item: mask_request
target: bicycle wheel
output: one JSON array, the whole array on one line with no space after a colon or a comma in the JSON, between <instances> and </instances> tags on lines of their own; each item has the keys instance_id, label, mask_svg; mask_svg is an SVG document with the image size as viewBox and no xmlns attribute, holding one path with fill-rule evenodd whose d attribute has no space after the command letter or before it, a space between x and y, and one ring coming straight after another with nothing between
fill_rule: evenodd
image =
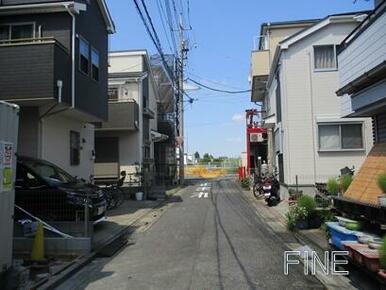
<instances>
[{"instance_id":1,"label":"bicycle wheel","mask_svg":"<svg viewBox=\"0 0 386 290\"><path fill-rule=\"evenodd\" d=\"M114 199L116 203L116 207L117 207L123 204L124 200L124 194L123 190L118 187L116 189L115 187L114 195Z\"/></svg>"}]
</instances>

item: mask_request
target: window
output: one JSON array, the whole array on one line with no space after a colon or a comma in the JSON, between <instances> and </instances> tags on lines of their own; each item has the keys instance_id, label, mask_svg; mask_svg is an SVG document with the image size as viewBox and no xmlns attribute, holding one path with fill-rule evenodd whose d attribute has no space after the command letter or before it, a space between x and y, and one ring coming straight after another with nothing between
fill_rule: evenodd
<instances>
[{"instance_id":1,"label":"window","mask_svg":"<svg viewBox=\"0 0 386 290\"><path fill-rule=\"evenodd\" d=\"M9 26L2 25L4 26L0 26L0 41L3 40L9 40L10 38L10 31Z\"/></svg>"},{"instance_id":2,"label":"window","mask_svg":"<svg viewBox=\"0 0 386 290\"><path fill-rule=\"evenodd\" d=\"M70 131L70 164L73 165L79 165L80 163L80 132Z\"/></svg>"},{"instance_id":3,"label":"window","mask_svg":"<svg viewBox=\"0 0 386 290\"><path fill-rule=\"evenodd\" d=\"M327 151L332 150L340 150L363 149L363 143L362 124L332 124L330 125L324 124L318 126L319 132L319 150L323 150Z\"/></svg>"},{"instance_id":4,"label":"window","mask_svg":"<svg viewBox=\"0 0 386 290\"><path fill-rule=\"evenodd\" d=\"M81 38L79 38L79 52L80 70L84 73L88 75L89 73L89 46L88 42Z\"/></svg>"},{"instance_id":5,"label":"window","mask_svg":"<svg viewBox=\"0 0 386 290\"><path fill-rule=\"evenodd\" d=\"M97 81L99 81L99 52L95 49L93 47L91 55L92 65L92 78Z\"/></svg>"},{"instance_id":6,"label":"window","mask_svg":"<svg viewBox=\"0 0 386 290\"><path fill-rule=\"evenodd\" d=\"M314 46L314 66L315 70L332 70L337 68L336 55L336 49L334 45L323 45L321 46Z\"/></svg>"},{"instance_id":7,"label":"window","mask_svg":"<svg viewBox=\"0 0 386 290\"><path fill-rule=\"evenodd\" d=\"M108 90L108 97L109 101L118 101L118 91L119 91L117 87L109 87Z\"/></svg>"},{"instance_id":8,"label":"window","mask_svg":"<svg viewBox=\"0 0 386 290\"><path fill-rule=\"evenodd\" d=\"M34 38L34 25L32 24L11 24L9 25L4 25L0 26L0 40L25 39L30 39Z\"/></svg>"}]
</instances>

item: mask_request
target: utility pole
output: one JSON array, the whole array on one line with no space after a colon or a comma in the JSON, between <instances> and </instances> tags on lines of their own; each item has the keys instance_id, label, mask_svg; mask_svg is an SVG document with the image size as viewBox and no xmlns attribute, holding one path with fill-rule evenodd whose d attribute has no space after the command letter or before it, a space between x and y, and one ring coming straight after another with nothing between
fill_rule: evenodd
<instances>
[{"instance_id":1,"label":"utility pole","mask_svg":"<svg viewBox=\"0 0 386 290\"><path fill-rule=\"evenodd\" d=\"M178 87L178 93L177 91L178 96L177 100L178 104L178 136L180 137L179 154L179 183L182 184L184 183L184 159L185 155L184 146L184 61L186 57L186 54L188 50L186 46L186 42L184 36L184 29L181 15L180 14L179 33L179 52L177 64L178 82L177 89Z\"/></svg>"}]
</instances>

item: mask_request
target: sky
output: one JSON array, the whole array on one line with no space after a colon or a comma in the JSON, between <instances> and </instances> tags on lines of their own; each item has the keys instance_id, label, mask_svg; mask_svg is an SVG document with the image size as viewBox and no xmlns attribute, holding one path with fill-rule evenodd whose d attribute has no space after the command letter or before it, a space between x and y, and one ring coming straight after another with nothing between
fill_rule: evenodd
<instances>
[{"instance_id":1,"label":"sky","mask_svg":"<svg viewBox=\"0 0 386 290\"><path fill-rule=\"evenodd\" d=\"M250 58L253 47L253 40L259 33L260 25L265 22L320 18L331 14L372 9L374 4L372 0L268 0L190 0L190 23L193 29L187 33L190 49L184 74L189 77L209 86L225 90L248 90L250 86L248 79L250 68ZM230 94L218 93L204 89L189 92L192 98L197 99L191 104L185 103L185 151L192 154L197 151L201 154L209 153L215 156L238 157L245 149L245 110L251 108L258 108L250 100L250 93L238 94ZM157 52L150 39L135 8L134 0L106 0L118 31L111 38L111 50L147 49L151 55ZM166 0L145 0L165 53L171 52L160 20L157 2ZM186 5L188 0L175 0L177 7L181 5L185 8L185 17L187 20Z\"/></svg>"}]
</instances>

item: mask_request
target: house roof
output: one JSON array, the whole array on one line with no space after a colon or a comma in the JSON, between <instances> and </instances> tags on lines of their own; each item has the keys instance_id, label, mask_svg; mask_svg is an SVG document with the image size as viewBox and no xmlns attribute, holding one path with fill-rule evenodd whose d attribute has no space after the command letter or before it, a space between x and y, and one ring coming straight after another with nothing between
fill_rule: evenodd
<instances>
[{"instance_id":1,"label":"house roof","mask_svg":"<svg viewBox=\"0 0 386 290\"><path fill-rule=\"evenodd\" d=\"M337 52L339 53L345 49L360 35L371 26L374 21L375 21L381 16L386 13L386 1L383 1L375 10L371 12L363 22L346 37L342 42L341 49Z\"/></svg>"},{"instance_id":2,"label":"house roof","mask_svg":"<svg viewBox=\"0 0 386 290\"><path fill-rule=\"evenodd\" d=\"M313 34L329 25L333 23L341 23L355 21L358 17L362 15L366 15L369 11L359 11L355 12L336 14L330 15L322 19L311 26L304 29L279 42L278 47L275 52L272 67L276 70L280 57L282 51L287 49L294 44ZM271 74L268 80L269 84L273 78L273 74Z\"/></svg>"},{"instance_id":3,"label":"house roof","mask_svg":"<svg viewBox=\"0 0 386 290\"><path fill-rule=\"evenodd\" d=\"M80 1L62 1L60 2L52 2L38 3L24 4L12 5L0 6L0 14L13 15L24 14L26 9L30 13L37 13L60 12L66 12L69 8L72 12L79 13L82 11L86 10L86 4ZM99 7L107 29L108 33L115 33L115 26L110 13L106 4L104 0L96 0Z\"/></svg>"}]
</instances>

